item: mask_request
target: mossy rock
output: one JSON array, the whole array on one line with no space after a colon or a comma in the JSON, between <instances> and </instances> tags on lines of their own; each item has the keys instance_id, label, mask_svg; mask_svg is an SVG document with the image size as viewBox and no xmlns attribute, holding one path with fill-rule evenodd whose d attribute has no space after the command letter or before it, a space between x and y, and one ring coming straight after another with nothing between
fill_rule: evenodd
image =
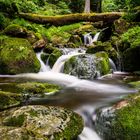
<instances>
[{"instance_id":1,"label":"mossy rock","mask_svg":"<svg viewBox=\"0 0 140 140\"><path fill-rule=\"evenodd\" d=\"M124 70L127 71L131 72L134 71L139 71L140 69L140 60L139 62L140 58L140 46L138 46L136 47L127 49L127 50L123 52L123 58Z\"/></svg>"},{"instance_id":2,"label":"mossy rock","mask_svg":"<svg viewBox=\"0 0 140 140\"><path fill-rule=\"evenodd\" d=\"M75 44L75 46L79 47L83 45L81 38L79 35L72 35L69 40L68 43L70 43L70 42Z\"/></svg>"},{"instance_id":3,"label":"mossy rock","mask_svg":"<svg viewBox=\"0 0 140 140\"><path fill-rule=\"evenodd\" d=\"M58 49L55 49L50 55L48 59L48 60L50 67L54 67L53 66L57 60L61 55L63 55L62 51Z\"/></svg>"},{"instance_id":4,"label":"mossy rock","mask_svg":"<svg viewBox=\"0 0 140 140\"><path fill-rule=\"evenodd\" d=\"M71 57L70 59L65 62L64 67L64 73L76 76L82 79L90 79L92 80L96 78L100 75L104 75L110 72L110 67L108 55L104 52L101 52L97 53L93 55L87 54L83 54L76 56Z\"/></svg>"},{"instance_id":5,"label":"mossy rock","mask_svg":"<svg viewBox=\"0 0 140 140\"><path fill-rule=\"evenodd\" d=\"M0 110L1 110L14 106L19 105L22 99L22 96L20 94L8 92L0 91Z\"/></svg>"},{"instance_id":6,"label":"mossy rock","mask_svg":"<svg viewBox=\"0 0 140 140\"><path fill-rule=\"evenodd\" d=\"M140 81L133 81L129 82L130 86L131 84L132 86L140 91Z\"/></svg>"},{"instance_id":7,"label":"mossy rock","mask_svg":"<svg viewBox=\"0 0 140 140\"><path fill-rule=\"evenodd\" d=\"M109 73L110 71L110 67L111 69L109 62L109 58L107 53L105 52L97 52L99 53L95 53L97 63L96 61L96 65L98 71L99 70L101 75L104 75Z\"/></svg>"},{"instance_id":8,"label":"mossy rock","mask_svg":"<svg viewBox=\"0 0 140 140\"><path fill-rule=\"evenodd\" d=\"M96 121L96 128L97 130L105 140L139 140L140 136L140 124L139 126L140 118L140 94L135 95L131 96L126 100L122 101L118 103L112 107L104 109L103 110L98 112L97 117L98 115L98 119Z\"/></svg>"},{"instance_id":9,"label":"mossy rock","mask_svg":"<svg viewBox=\"0 0 140 140\"><path fill-rule=\"evenodd\" d=\"M7 35L15 37L19 37L23 38L27 37L27 33L28 33L26 29L27 28L24 28L16 24L12 24L10 25L4 29L3 33Z\"/></svg>"},{"instance_id":10,"label":"mossy rock","mask_svg":"<svg viewBox=\"0 0 140 140\"><path fill-rule=\"evenodd\" d=\"M34 49L43 47L47 44L46 43L41 34L37 33L35 33L32 31L27 30L26 28L21 26L17 24L12 24L8 26L4 29L3 34L13 37L24 38L28 40L33 46Z\"/></svg>"},{"instance_id":11,"label":"mossy rock","mask_svg":"<svg viewBox=\"0 0 140 140\"><path fill-rule=\"evenodd\" d=\"M105 42L103 43L99 41L97 41L94 46L89 46L87 49L86 53L92 54L102 51L104 51L108 54L109 58L110 58L116 63L118 59L118 55L116 49L112 46L111 42Z\"/></svg>"},{"instance_id":12,"label":"mossy rock","mask_svg":"<svg viewBox=\"0 0 140 140\"><path fill-rule=\"evenodd\" d=\"M0 91L9 92L17 93L22 95L26 94L30 96L32 95L43 96L45 92L46 93L50 93L55 92L61 89L59 86L52 84L47 83L31 82L27 82L23 83L14 83L0 84Z\"/></svg>"},{"instance_id":13,"label":"mossy rock","mask_svg":"<svg viewBox=\"0 0 140 140\"><path fill-rule=\"evenodd\" d=\"M121 19L116 20L114 23L115 32L119 34L122 34L126 32L130 27L130 23L125 20L121 18Z\"/></svg>"},{"instance_id":14,"label":"mossy rock","mask_svg":"<svg viewBox=\"0 0 140 140\"><path fill-rule=\"evenodd\" d=\"M14 38L2 36L0 36L0 68L1 66L0 73L3 74L14 74L23 73L34 72L38 72L40 69L40 64L36 56L36 55L33 50L32 47L29 42L25 39L18 38Z\"/></svg>"},{"instance_id":15,"label":"mossy rock","mask_svg":"<svg viewBox=\"0 0 140 140\"><path fill-rule=\"evenodd\" d=\"M69 110L63 108L55 107L35 106L24 106L26 107L16 108L12 109L1 112L0 113L1 118L0 121L0 139L10 140L14 140L12 139L15 138L18 140L27 139L27 140L31 139L35 139L50 140L48 139L57 140L70 140L76 138L81 132L83 128L83 121L81 117L77 114Z\"/></svg>"}]
</instances>

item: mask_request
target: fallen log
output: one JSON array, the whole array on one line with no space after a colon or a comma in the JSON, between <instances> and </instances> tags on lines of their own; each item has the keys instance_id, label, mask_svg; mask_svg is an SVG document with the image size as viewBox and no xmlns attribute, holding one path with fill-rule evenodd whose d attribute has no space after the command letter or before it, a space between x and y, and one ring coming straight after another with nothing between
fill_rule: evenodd
<instances>
[{"instance_id":1,"label":"fallen log","mask_svg":"<svg viewBox=\"0 0 140 140\"><path fill-rule=\"evenodd\" d=\"M36 23L45 24L49 23L53 25L60 26L62 25L74 23L83 21L92 22L96 22L100 21L107 22L112 22L117 19L121 17L123 13L119 12L112 12L108 13L94 13L88 14L84 13L70 14L66 15L52 16L47 16L35 14L29 13L19 13L19 16L25 19Z\"/></svg>"}]
</instances>

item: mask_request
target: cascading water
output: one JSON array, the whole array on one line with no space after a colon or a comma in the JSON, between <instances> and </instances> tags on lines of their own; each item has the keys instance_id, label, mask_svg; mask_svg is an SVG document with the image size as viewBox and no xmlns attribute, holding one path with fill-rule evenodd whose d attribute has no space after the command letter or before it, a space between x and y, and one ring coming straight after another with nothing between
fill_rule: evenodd
<instances>
[{"instance_id":1,"label":"cascading water","mask_svg":"<svg viewBox=\"0 0 140 140\"><path fill-rule=\"evenodd\" d=\"M100 33L101 32L99 32L95 34L94 37L90 34L92 33L89 33L85 35L84 36L84 45L89 46L93 44L93 42L99 41L98 40Z\"/></svg>"},{"instance_id":2,"label":"cascading water","mask_svg":"<svg viewBox=\"0 0 140 140\"><path fill-rule=\"evenodd\" d=\"M85 52L85 50L81 49L73 49L67 50L69 49L65 49L63 50L64 54L65 55L63 55L57 59L57 60L54 65L52 69L53 72L62 72L63 70L64 63L73 56L77 56L78 55L86 53Z\"/></svg>"},{"instance_id":3,"label":"cascading water","mask_svg":"<svg viewBox=\"0 0 140 140\"><path fill-rule=\"evenodd\" d=\"M126 94L135 92L134 90L127 87L117 82L114 82L98 80L91 81L78 79L77 77L60 73L58 72L62 70L62 65L66 60L75 55L80 55L78 54L84 53L84 51L82 52L77 50L75 51L71 51L65 50L65 54L65 55L64 55L58 59L54 65L53 70L49 70L44 64L41 59L41 53L38 53L37 56L41 64L41 69L39 73L37 74L32 73L28 74L10 75L5 76L3 75L0 76L1 77L9 78L26 79L44 82L49 82L57 84L62 86L63 88L60 92L52 96L46 97L48 98L38 99L30 99L30 104L43 104L62 106L66 107L71 108L78 113L83 116L85 123L85 127L82 133L82 134L79 135L78 140L102 140L94 130L93 119L91 119L95 116L93 115L96 108L103 105L113 101L119 100L121 95L122 96ZM66 55L66 54L68 51L68 55ZM54 72L54 68L56 72Z\"/></svg>"},{"instance_id":4,"label":"cascading water","mask_svg":"<svg viewBox=\"0 0 140 140\"><path fill-rule=\"evenodd\" d=\"M45 72L49 70L50 70L50 69L49 65L45 65L43 61L41 60L41 56L43 52L42 50L40 53L39 51L36 55L41 65L40 72Z\"/></svg>"}]
</instances>

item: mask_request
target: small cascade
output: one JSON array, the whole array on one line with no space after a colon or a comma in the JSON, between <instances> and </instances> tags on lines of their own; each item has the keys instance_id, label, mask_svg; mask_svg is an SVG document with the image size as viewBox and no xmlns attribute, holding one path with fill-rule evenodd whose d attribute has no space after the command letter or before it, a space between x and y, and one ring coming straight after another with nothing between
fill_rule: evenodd
<instances>
[{"instance_id":1,"label":"small cascade","mask_svg":"<svg viewBox=\"0 0 140 140\"><path fill-rule=\"evenodd\" d=\"M50 70L50 68L48 64L47 63L46 61L46 66L44 63L41 58L41 56L43 52L42 50L40 53L39 51L36 55L39 61L41 66L40 71L41 72L45 72Z\"/></svg>"},{"instance_id":2,"label":"small cascade","mask_svg":"<svg viewBox=\"0 0 140 140\"><path fill-rule=\"evenodd\" d=\"M94 37L90 34L92 33L89 33L85 35L84 36L84 45L89 46L93 44L93 42L99 41L98 40L100 33L99 31L98 33L96 33Z\"/></svg>"},{"instance_id":3,"label":"small cascade","mask_svg":"<svg viewBox=\"0 0 140 140\"><path fill-rule=\"evenodd\" d=\"M64 53L64 55L63 55L57 59L57 60L54 65L52 69L53 72L63 72L63 67L66 61L72 57L73 56L82 55L80 54L85 54L85 50L81 49L68 49L64 48L66 49L62 50Z\"/></svg>"},{"instance_id":4,"label":"small cascade","mask_svg":"<svg viewBox=\"0 0 140 140\"><path fill-rule=\"evenodd\" d=\"M29 106L31 104L43 104L47 105L60 106L67 107L72 109L83 117L85 124L84 130L83 131L76 140L103 140L98 135L94 129L94 120L95 110L100 107L113 102L120 100L121 96L123 96L130 93L134 93L138 91L135 90L130 88L123 84L116 81L111 81L114 79L101 80L103 79L93 80L92 81L80 79L74 76L62 73L63 69L64 63L73 56L83 57L81 55L81 54L85 54L85 50L80 48L76 49L68 48L65 48L61 49L64 55L63 55L57 60L52 69L50 71L50 67L41 60L41 54L44 52L42 51L36 54L37 57L40 62L41 66L40 72L35 74L35 73L22 74L16 75L0 75L0 78L5 79L7 84L7 79L9 80L8 82L15 82L27 80L31 81L48 82L62 86L63 89L58 92L58 93L46 98L45 97L41 98L29 98L28 102ZM87 45L91 44L96 41L97 41L100 34L100 32L94 36L94 39L89 33L85 38L85 44ZM116 71L116 67L114 63L110 58L109 60L110 64L113 71ZM87 61L89 62L89 66L94 66L90 58L90 56L88 57L87 55ZM78 57L79 61L81 60ZM86 58L85 55L84 58ZM82 64L85 65L85 63Z\"/></svg>"},{"instance_id":5,"label":"small cascade","mask_svg":"<svg viewBox=\"0 0 140 140\"><path fill-rule=\"evenodd\" d=\"M116 65L115 64L111 58L109 58L109 60L110 66L113 72L117 71Z\"/></svg>"}]
</instances>

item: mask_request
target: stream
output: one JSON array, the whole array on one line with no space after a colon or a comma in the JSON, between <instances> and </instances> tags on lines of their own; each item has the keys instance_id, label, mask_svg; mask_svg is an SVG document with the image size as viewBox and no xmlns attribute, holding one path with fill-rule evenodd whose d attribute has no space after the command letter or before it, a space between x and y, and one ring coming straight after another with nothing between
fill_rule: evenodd
<instances>
[{"instance_id":1,"label":"stream","mask_svg":"<svg viewBox=\"0 0 140 140\"><path fill-rule=\"evenodd\" d=\"M41 66L40 72L38 73L31 73L15 75L0 75L0 83L12 82L24 80L46 82L54 83L63 87L60 91L48 96L46 92L46 97L42 98L30 98L26 104L32 105L37 104L41 104L66 107L71 109L78 113L83 117L85 124L84 130L83 131L76 140L102 140L95 131L94 128L94 121L96 117L96 115L95 111L97 108L105 106L118 101L124 96L128 94L136 92L134 89L132 89L126 85L119 81L113 78L109 78L99 77L98 79L90 81L89 80L79 79L77 77L62 73L64 64L66 60L67 60L73 56L79 55L85 53L85 51L80 49L71 49L71 51L65 50L65 53L57 60L52 69L47 65L42 62L41 57L41 53L43 52L37 53L37 57L40 62ZM112 61L110 60L113 67L115 67ZM116 74L115 73L110 75L112 75L112 76ZM119 74L117 73L116 73L117 76Z\"/></svg>"}]
</instances>

